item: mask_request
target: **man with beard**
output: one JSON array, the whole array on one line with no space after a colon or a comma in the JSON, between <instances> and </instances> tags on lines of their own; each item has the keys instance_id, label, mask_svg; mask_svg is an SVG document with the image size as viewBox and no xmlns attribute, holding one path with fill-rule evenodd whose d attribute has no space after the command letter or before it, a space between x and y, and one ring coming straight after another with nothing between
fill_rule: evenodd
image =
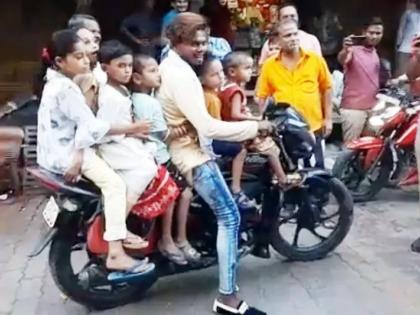
<instances>
[{"instance_id":1,"label":"man with beard","mask_svg":"<svg viewBox=\"0 0 420 315\"><path fill-rule=\"evenodd\" d=\"M374 17L364 24L362 36L358 38L353 35L349 36L344 39L342 51L338 54L338 60L344 69L344 88L341 106L341 111L343 134L344 141L349 141L360 137L368 120L370 111L376 102L376 95L379 89L380 85L379 79L380 75L380 60L376 48L382 40L384 29L382 18Z\"/></svg>"}]
</instances>

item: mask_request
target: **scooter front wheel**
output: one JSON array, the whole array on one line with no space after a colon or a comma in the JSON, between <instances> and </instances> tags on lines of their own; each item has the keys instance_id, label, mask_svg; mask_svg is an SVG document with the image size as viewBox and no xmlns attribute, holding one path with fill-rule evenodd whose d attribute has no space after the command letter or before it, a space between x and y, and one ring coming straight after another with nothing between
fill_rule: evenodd
<instances>
[{"instance_id":1,"label":"scooter front wheel","mask_svg":"<svg viewBox=\"0 0 420 315\"><path fill-rule=\"evenodd\" d=\"M340 245L348 233L353 221L353 203L351 195L342 182L335 178L330 178L327 183L329 196L326 198L325 192L318 192L316 186L306 191L308 204L296 204L294 209L285 214L283 208L271 234L271 244L278 253L292 261L310 261L322 259Z\"/></svg>"}]
</instances>

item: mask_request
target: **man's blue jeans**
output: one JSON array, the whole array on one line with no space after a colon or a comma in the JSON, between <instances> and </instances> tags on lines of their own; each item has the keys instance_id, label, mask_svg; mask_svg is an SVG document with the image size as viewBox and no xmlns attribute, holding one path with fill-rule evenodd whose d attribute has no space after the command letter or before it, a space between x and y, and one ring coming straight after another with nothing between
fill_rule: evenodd
<instances>
[{"instance_id":1,"label":"man's blue jeans","mask_svg":"<svg viewBox=\"0 0 420 315\"><path fill-rule=\"evenodd\" d=\"M240 222L240 214L226 183L217 165L214 161L210 161L193 169L193 184L194 188L214 212L218 223L217 246L219 269L219 292L225 295L229 295L235 293L236 284L237 268L238 234Z\"/></svg>"}]
</instances>

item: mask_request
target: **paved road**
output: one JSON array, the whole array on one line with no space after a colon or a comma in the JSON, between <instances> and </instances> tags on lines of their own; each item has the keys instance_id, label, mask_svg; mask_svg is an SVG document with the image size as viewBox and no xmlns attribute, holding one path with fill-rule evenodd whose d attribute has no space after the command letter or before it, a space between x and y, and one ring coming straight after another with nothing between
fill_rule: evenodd
<instances>
[{"instance_id":1,"label":"paved road","mask_svg":"<svg viewBox=\"0 0 420 315\"><path fill-rule=\"evenodd\" d=\"M349 236L336 252L324 260L310 263L287 263L277 255L266 261L250 257L242 260L240 270L240 282L242 294L253 304L261 307L271 315L293 314L300 315L420 315L420 256L409 252L410 242L420 235L420 212L417 205L417 196L412 193L388 190L381 194L378 201L358 206L355 212L355 223ZM26 256L35 242L42 224L39 211L43 201L38 196L10 206L0 205L0 315L55 314L70 314L171 315L210 315L209 309L217 284L217 273L215 268L199 272L176 276L159 281L141 302L104 312L92 312L64 298L56 288L49 274L46 261L46 253L29 261Z\"/></svg>"}]
</instances>

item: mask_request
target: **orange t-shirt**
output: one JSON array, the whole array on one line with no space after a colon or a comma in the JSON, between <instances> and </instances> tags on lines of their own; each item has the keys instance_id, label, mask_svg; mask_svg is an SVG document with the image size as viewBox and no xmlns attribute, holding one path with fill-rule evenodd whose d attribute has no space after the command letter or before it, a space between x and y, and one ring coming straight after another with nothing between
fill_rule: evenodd
<instances>
[{"instance_id":1,"label":"orange t-shirt","mask_svg":"<svg viewBox=\"0 0 420 315\"><path fill-rule=\"evenodd\" d=\"M204 93L206 106L207 110L212 117L219 120L222 120L221 116L221 112L222 104L216 92L211 90L205 89L204 88Z\"/></svg>"}]
</instances>

